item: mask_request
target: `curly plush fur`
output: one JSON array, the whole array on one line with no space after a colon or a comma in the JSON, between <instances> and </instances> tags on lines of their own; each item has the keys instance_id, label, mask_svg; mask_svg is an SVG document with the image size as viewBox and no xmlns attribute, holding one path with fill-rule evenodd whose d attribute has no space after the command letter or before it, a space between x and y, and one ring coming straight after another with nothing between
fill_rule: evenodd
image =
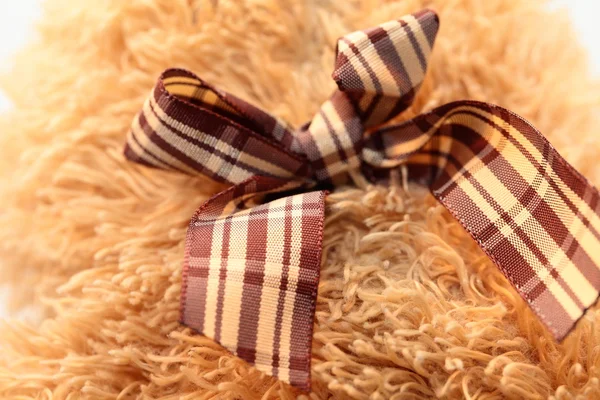
<instances>
[{"instance_id":1,"label":"curly plush fur","mask_svg":"<svg viewBox=\"0 0 600 400\"><path fill-rule=\"evenodd\" d=\"M0 239L1 279L12 288L12 307L17 310L28 304L42 310L41 321L6 322L0 330L0 397L5 398L67 399L191 398L290 399L301 393L255 370L211 341L177 324L184 236L189 218L200 204L221 187L208 181L145 168L126 161L121 152L130 122L161 70L174 65L191 69L204 78L298 125L309 118L335 87L330 75L337 36L428 7L439 12L442 24L425 83L414 106L401 119L455 99L472 98L497 103L524 116L545 133L562 154L596 184L600 184L598 120L600 113L600 87L590 80L585 59L565 15L549 11L542 0L402 0L396 1L272 0L238 1L150 0L52 0L47 3L37 40L16 58L12 72L1 82L17 107L1 121ZM592 309L565 342L557 345L515 291L453 218L423 188L407 184L399 170L389 188L368 186L357 177L355 188L341 188L328 198L323 264L315 324L312 368L313 392L306 397L373 399L467 398L474 399L600 398L600 313Z\"/></svg>"}]
</instances>

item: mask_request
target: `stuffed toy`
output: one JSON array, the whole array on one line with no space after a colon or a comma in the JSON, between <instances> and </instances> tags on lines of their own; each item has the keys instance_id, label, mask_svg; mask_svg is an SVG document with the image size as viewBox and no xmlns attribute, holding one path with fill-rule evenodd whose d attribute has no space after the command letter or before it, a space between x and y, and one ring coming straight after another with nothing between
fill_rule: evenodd
<instances>
[{"instance_id":1,"label":"stuffed toy","mask_svg":"<svg viewBox=\"0 0 600 400\"><path fill-rule=\"evenodd\" d=\"M586 58L565 15L542 1L249 1L146 0L90 2L78 0L48 0L36 40L17 56L1 83L16 107L2 118L0 258L8 305L19 319L5 322L0 333L0 393L3 398L70 399L195 398L275 399L308 398L407 399L438 398L591 399L600 397L600 317L594 306L598 288L594 271L544 277L547 292L519 284L521 278L468 222L478 210L456 208L451 196L438 195L450 179L430 191L423 178L432 168L409 169L414 151L392 152L404 145L388 134L396 129L414 140L450 118L448 104L458 104L459 123L476 130L472 115L484 115L501 130L517 129L540 138L540 153L559 167L545 169L551 189L555 171L574 177L581 204L562 199L551 204L561 222L570 211L586 223L572 228L585 252L569 245L565 251L575 268L597 259L593 243L600 171L595 164L600 144L594 133L600 116L600 86L590 78ZM240 317L227 312L235 299L226 268L202 263L202 249L226 233L233 243L257 243L256 231L241 238L231 219L261 211L270 203L292 210L298 198L318 205L305 220L311 234L287 259L308 249L312 276L299 281L298 297L312 290L297 326L285 319L288 292L251 297ZM342 180L330 158L311 156L310 145L324 151L315 132L331 118L331 108L343 117L350 108L358 110L359 124L369 131L364 144L352 157L338 156L346 175ZM424 74L394 96L392 87L377 84L377 56L385 63L390 51L361 52L364 35L393 47L396 27L408 25L412 34L402 36L397 56L412 81L417 63ZM218 132L229 147L213 140L208 156L198 149L184 162L155 147L164 137L159 122L172 126L199 124L201 131ZM272 309L273 330L257 329L251 346L232 346L227 338L253 321L262 304L276 304L283 293L282 309ZM236 151L256 172L248 176L210 167L216 156L219 165ZM266 352L287 340L298 344L306 357ZM356 153L364 164L395 167L380 180L375 169L353 164ZM240 137L251 138L265 148L256 154L239 144ZM344 122L350 142L344 153L355 147L352 114ZM430 154L455 154L438 137ZM201 292L201 271L217 276ZM289 248L273 239L263 252ZM409 41L416 56L411 64L405 57ZM458 160L456 171L468 170L469 160ZM330 194L313 195L327 182ZM292 273L293 262L283 262L285 274ZM286 134L298 129L299 144ZM452 129L439 128L443 135L454 137ZM281 243L289 233L281 228Z\"/></svg>"}]
</instances>

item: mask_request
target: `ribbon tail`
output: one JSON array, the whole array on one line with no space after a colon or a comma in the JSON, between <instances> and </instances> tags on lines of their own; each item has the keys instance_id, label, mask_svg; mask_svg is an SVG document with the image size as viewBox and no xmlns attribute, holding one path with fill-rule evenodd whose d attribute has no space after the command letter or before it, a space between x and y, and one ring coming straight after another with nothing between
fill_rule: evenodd
<instances>
[{"instance_id":1,"label":"ribbon tail","mask_svg":"<svg viewBox=\"0 0 600 400\"><path fill-rule=\"evenodd\" d=\"M501 107L474 101L462 101L448 104L400 125L386 128L378 132L362 155L373 167L390 167L404 163L408 165L411 178L429 183L433 194L476 240L484 252L492 259L557 339L562 340L590 306L596 302L600 287L600 199L598 191L558 153L539 131L521 117Z\"/></svg>"},{"instance_id":2,"label":"ribbon tail","mask_svg":"<svg viewBox=\"0 0 600 400\"><path fill-rule=\"evenodd\" d=\"M258 369L304 390L310 390L310 369L313 323L320 270L322 248L325 192L319 191L298 194L280 198L265 204L251 205L257 202L255 195L286 191L300 184L274 178L257 176L221 192L202 206L192 219L187 235L181 301L181 322L219 343L237 356L252 364Z\"/></svg>"}]
</instances>

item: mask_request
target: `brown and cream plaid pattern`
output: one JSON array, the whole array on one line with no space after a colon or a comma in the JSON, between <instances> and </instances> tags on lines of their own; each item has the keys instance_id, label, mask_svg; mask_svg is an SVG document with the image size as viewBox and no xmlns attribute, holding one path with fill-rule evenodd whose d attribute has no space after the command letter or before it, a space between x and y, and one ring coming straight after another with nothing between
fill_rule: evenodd
<instances>
[{"instance_id":1,"label":"brown and cream plaid pattern","mask_svg":"<svg viewBox=\"0 0 600 400\"><path fill-rule=\"evenodd\" d=\"M333 76L339 87L310 122L297 131L273 116L225 92L217 90L188 71L174 69L165 71L133 124L124 153L129 159L150 166L191 174L203 174L232 186L216 195L198 209L191 221L187 236L181 300L181 321L217 342L265 372L306 390L310 389L310 367L313 321L321 258L325 191L318 190L348 181L349 172L359 169L371 179L384 178L391 168L407 165L411 179L430 185L433 194L454 215L511 282L558 339L562 339L597 298L600 287L600 225L600 204L598 191L572 168L537 130L513 112L482 102L464 101L448 104L399 125L384 124L410 105L422 81L438 27L437 15L428 10L340 38Z\"/></svg>"},{"instance_id":2,"label":"brown and cream plaid pattern","mask_svg":"<svg viewBox=\"0 0 600 400\"><path fill-rule=\"evenodd\" d=\"M255 177L222 193L205 204L193 218L188 232L181 306L181 321L215 340L238 356L254 364L261 370L304 388L310 381L310 354L316 293L319 277L324 211L324 192L318 191L291 195L249 208L240 204L259 194L289 188L290 182L264 177Z\"/></svg>"}]
</instances>

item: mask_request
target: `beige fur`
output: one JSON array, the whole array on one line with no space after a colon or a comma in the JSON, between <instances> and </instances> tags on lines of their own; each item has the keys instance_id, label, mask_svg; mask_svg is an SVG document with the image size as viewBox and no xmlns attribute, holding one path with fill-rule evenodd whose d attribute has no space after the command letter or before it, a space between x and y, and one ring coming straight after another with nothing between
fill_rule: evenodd
<instances>
[{"instance_id":1,"label":"beige fur","mask_svg":"<svg viewBox=\"0 0 600 400\"><path fill-rule=\"evenodd\" d=\"M323 0L252 1L134 0L50 0L47 5L38 40L22 52L2 84L17 106L0 123L0 232L1 280L11 286L14 310L33 304L44 309L43 321L7 322L0 331L0 398L74 399L191 398L289 399L300 393L257 371L202 336L196 335L177 323L184 233L193 211L220 187L210 182L141 167L125 161L121 153L128 126L161 70L174 66L189 68L204 78L296 124L306 121L335 87L331 74L336 37L429 6L440 13L442 23L428 77L414 107L400 119L455 99L473 98L498 103L526 117L548 136L561 153L595 183L600 184L598 125L600 112L600 86L589 79L585 56L575 41L566 15L546 12L544 2L527 0L345 1ZM313 398L408 399L439 397L481 399L600 398L600 313L591 310L564 344L557 344L508 283L463 230L423 188L405 184L400 170L390 188L368 187L357 177L357 187L338 190L328 198L325 247L313 346Z\"/></svg>"}]
</instances>

